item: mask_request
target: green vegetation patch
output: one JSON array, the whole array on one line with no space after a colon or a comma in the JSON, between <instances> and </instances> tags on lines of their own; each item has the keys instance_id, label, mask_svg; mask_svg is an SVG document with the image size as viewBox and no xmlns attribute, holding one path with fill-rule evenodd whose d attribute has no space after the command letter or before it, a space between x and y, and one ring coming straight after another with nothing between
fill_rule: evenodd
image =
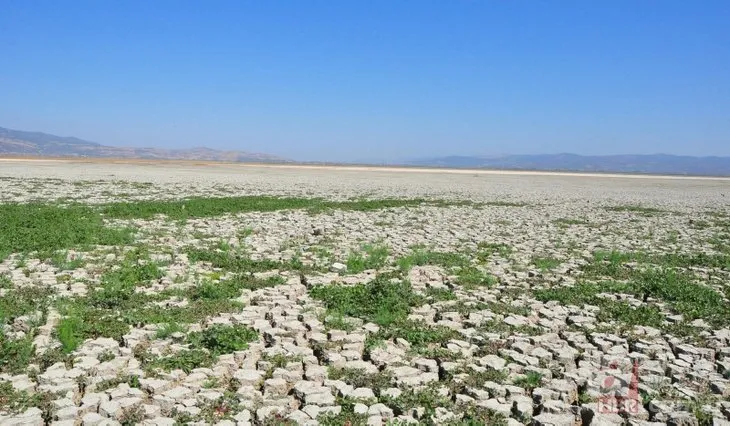
<instances>
[{"instance_id":1,"label":"green vegetation patch","mask_svg":"<svg viewBox=\"0 0 730 426\"><path fill-rule=\"evenodd\" d=\"M372 374L368 374L363 370L342 368L344 369L330 368L328 371L328 378L331 380L341 380L355 388L366 387L372 389L376 394L379 390L391 387L393 382L393 378L389 373L382 371Z\"/></svg>"},{"instance_id":2,"label":"green vegetation patch","mask_svg":"<svg viewBox=\"0 0 730 426\"><path fill-rule=\"evenodd\" d=\"M417 247L409 254L397 260L397 264L402 271L406 273L414 266L432 265L439 266L446 268L466 267L471 265L471 260L465 254L450 252L430 251L420 247Z\"/></svg>"},{"instance_id":3,"label":"green vegetation patch","mask_svg":"<svg viewBox=\"0 0 730 426\"><path fill-rule=\"evenodd\" d=\"M0 324L8 324L13 322L18 317L38 312L42 316L46 310L54 293L54 291L46 287L19 287L8 290L4 296L0 297Z\"/></svg>"},{"instance_id":4,"label":"green vegetation patch","mask_svg":"<svg viewBox=\"0 0 730 426\"><path fill-rule=\"evenodd\" d=\"M120 266L104 274L100 280L100 285L90 291L87 297L79 297L59 303L59 311L65 315L57 327L56 335L61 342L64 351L68 353L76 349L85 339L103 337L112 338L121 342L124 334L128 333L131 326L143 326L147 324L176 324L178 328L183 328L182 324L191 324L224 312L235 312L244 305L231 299L240 295L242 289L250 286L275 285L273 281L239 278L222 281L218 286L207 281L185 290L167 291L152 295L137 291L138 287L145 286L151 281L161 277L162 273L156 264L150 261L144 250L134 250L127 253ZM187 297L188 302L185 306L168 305L155 303L174 295Z\"/></svg>"},{"instance_id":5,"label":"green vegetation patch","mask_svg":"<svg viewBox=\"0 0 730 426\"><path fill-rule=\"evenodd\" d=\"M393 281L384 275L380 275L368 283L351 286L334 285L320 286L311 289L310 294L313 298L323 301L328 311L335 315L356 317L382 325L388 325L406 318L412 306L419 306L422 302L422 298L414 293L409 283L404 281Z\"/></svg>"},{"instance_id":6,"label":"green vegetation patch","mask_svg":"<svg viewBox=\"0 0 730 426\"><path fill-rule=\"evenodd\" d=\"M524 207L529 205L528 203L522 202L518 202L502 201L496 200L498 201L489 201L481 204L488 206L503 207Z\"/></svg>"},{"instance_id":7,"label":"green vegetation patch","mask_svg":"<svg viewBox=\"0 0 730 426\"><path fill-rule=\"evenodd\" d=\"M355 274L370 269L379 269L386 265L386 263L389 253L389 249L387 246L379 244L376 245L368 244L362 247L362 252L351 252L346 261L347 272Z\"/></svg>"},{"instance_id":8,"label":"green vegetation patch","mask_svg":"<svg viewBox=\"0 0 730 426\"><path fill-rule=\"evenodd\" d=\"M426 424L433 424L433 418L435 414L436 408L441 407L449 409L453 408L453 403L451 398L440 393L438 389L433 386L429 386L418 390L408 389L404 390L397 398L382 397L383 402L394 410L395 415L410 414L412 410L420 407L424 410L423 414L419 419Z\"/></svg>"},{"instance_id":9,"label":"green vegetation patch","mask_svg":"<svg viewBox=\"0 0 730 426\"><path fill-rule=\"evenodd\" d=\"M532 263L538 268L543 271L548 271L554 269L559 266L562 262L558 259L551 257L546 257L536 256L532 258Z\"/></svg>"},{"instance_id":10,"label":"green vegetation patch","mask_svg":"<svg viewBox=\"0 0 730 426\"><path fill-rule=\"evenodd\" d=\"M668 213L668 211L656 208L637 205L624 205L620 206L610 206L606 207L606 210L614 212L626 212L635 213L644 216L653 216L661 214Z\"/></svg>"},{"instance_id":11,"label":"green vegetation patch","mask_svg":"<svg viewBox=\"0 0 730 426\"><path fill-rule=\"evenodd\" d=\"M730 308L722 295L710 287L696 282L692 275L672 268L651 266L644 268L626 268L621 260L636 259L635 255L612 253L609 261L596 266L589 265L587 269L590 273L614 277L623 281L582 282L572 287L560 287L534 291L536 298L543 301L555 300L563 304L572 304L577 305L588 304L600 306L602 315L630 325L635 324L649 325L658 327L662 325L663 316L658 307L648 304L633 308L626 303L598 297L599 293L619 293L630 294L645 302L655 300L666 303L671 310L684 316L685 320L703 319L715 326L723 327L730 324Z\"/></svg>"},{"instance_id":12,"label":"green vegetation patch","mask_svg":"<svg viewBox=\"0 0 730 426\"><path fill-rule=\"evenodd\" d=\"M18 339L12 339L6 336L4 332L0 331L0 373L19 374L23 373L35 354L35 349L33 343L33 337L31 333L27 334L24 338Z\"/></svg>"},{"instance_id":13,"label":"green vegetation patch","mask_svg":"<svg viewBox=\"0 0 730 426\"><path fill-rule=\"evenodd\" d=\"M178 201L137 201L125 203L114 203L103 206L100 210L106 217L125 219L147 219L159 215L164 215L171 219L180 219L210 217L239 213L273 211L291 209L307 209L316 212L333 209L345 210L366 211L402 207L417 206L426 204L443 205L448 205L448 202L431 201L423 199L388 199L366 200L330 201L316 198L275 197L267 196L240 196L218 198L196 197Z\"/></svg>"},{"instance_id":14,"label":"green vegetation patch","mask_svg":"<svg viewBox=\"0 0 730 426\"><path fill-rule=\"evenodd\" d=\"M588 220L580 218L560 218L553 221L558 225L566 226L575 225L589 225L590 223Z\"/></svg>"},{"instance_id":15,"label":"green vegetation patch","mask_svg":"<svg viewBox=\"0 0 730 426\"><path fill-rule=\"evenodd\" d=\"M509 258L513 251L512 247L507 244L503 243L498 243L480 242L477 246L477 257L482 261L486 260L489 257L496 254L504 258Z\"/></svg>"},{"instance_id":16,"label":"green vegetation patch","mask_svg":"<svg viewBox=\"0 0 730 426\"><path fill-rule=\"evenodd\" d=\"M450 328L443 326L431 326L415 321L405 320L390 326L382 328L373 338L385 340L392 339L403 338L416 348L430 346L436 344L436 346L442 345L453 339L462 337L458 332Z\"/></svg>"},{"instance_id":17,"label":"green vegetation patch","mask_svg":"<svg viewBox=\"0 0 730 426\"><path fill-rule=\"evenodd\" d=\"M0 261L12 253L42 252L44 257L50 257L54 251L90 245L124 245L133 242L131 229L114 229L104 225L104 219L149 219L159 215L178 220L193 218L211 217L237 213L271 211L287 209L306 209L317 212L335 209L361 211L425 205L444 206L464 203L418 199L396 199L329 201L323 199L261 196L242 196L217 198L195 197L183 200L118 202L93 207L80 204L63 205L51 203L34 203L22 204L14 203L0 204Z\"/></svg>"},{"instance_id":18,"label":"green vegetation patch","mask_svg":"<svg viewBox=\"0 0 730 426\"><path fill-rule=\"evenodd\" d=\"M227 325L215 324L200 332L190 334L188 340L193 348L205 348L214 355L218 355L227 354L246 349L249 343L258 339L258 333L254 330L246 326L240 325Z\"/></svg>"},{"instance_id":19,"label":"green vegetation patch","mask_svg":"<svg viewBox=\"0 0 730 426\"><path fill-rule=\"evenodd\" d=\"M37 407L42 409L45 413L49 412L52 402L54 398L51 394L44 392L29 393L25 391L18 391L14 389L11 382L5 381L0 381L0 406L3 410L7 410L11 413L21 413L30 408Z\"/></svg>"},{"instance_id":20,"label":"green vegetation patch","mask_svg":"<svg viewBox=\"0 0 730 426\"><path fill-rule=\"evenodd\" d=\"M97 211L92 208L78 205L63 207L53 204L29 203L31 204L0 204L0 261L13 253L42 252L41 257L50 257L54 251L77 247L95 245L124 245L132 242L132 235L130 229L115 229L105 226L101 217Z\"/></svg>"},{"instance_id":21,"label":"green vegetation patch","mask_svg":"<svg viewBox=\"0 0 730 426\"><path fill-rule=\"evenodd\" d=\"M215 357L208 351L200 349L193 349L189 350L184 350L172 355L156 358L141 357L143 361L142 363L143 367L146 371L153 371L157 369L168 371L179 369L189 374L193 370L197 368L207 368L212 366L215 362Z\"/></svg>"}]
</instances>

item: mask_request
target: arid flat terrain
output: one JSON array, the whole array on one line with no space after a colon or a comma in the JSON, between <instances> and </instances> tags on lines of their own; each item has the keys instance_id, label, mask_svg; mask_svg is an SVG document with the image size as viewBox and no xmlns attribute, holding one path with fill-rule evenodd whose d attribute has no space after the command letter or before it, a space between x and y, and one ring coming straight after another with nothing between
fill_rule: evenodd
<instances>
[{"instance_id":1,"label":"arid flat terrain","mask_svg":"<svg viewBox=\"0 0 730 426\"><path fill-rule=\"evenodd\" d=\"M0 424L110 425L114 424L331 425L437 424L442 425L654 425L722 425L730 419L730 179L362 167L329 167L180 162L0 159Z\"/></svg>"}]
</instances>

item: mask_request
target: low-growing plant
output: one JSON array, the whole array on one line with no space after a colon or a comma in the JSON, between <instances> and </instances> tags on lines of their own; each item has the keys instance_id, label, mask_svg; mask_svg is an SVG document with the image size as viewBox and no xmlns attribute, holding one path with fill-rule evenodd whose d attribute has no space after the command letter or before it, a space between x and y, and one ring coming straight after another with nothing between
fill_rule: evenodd
<instances>
[{"instance_id":1,"label":"low-growing plant","mask_svg":"<svg viewBox=\"0 0 730 426\"><path fill-rule=\"evenodd\" d=\"M43 313L49 304L50 298L54 293L51 289L44 287L27 286L23 287L14 288L6 292L0 299L0 324L13 322L17 317L37 312Z\"/></svg>"},{"instance_id":2,"label":"low-growing plant","mask_svg":"<svg viewBox=\"0 0 730 426\"><path fill-rule=\"evenodd\" d=\"M17 391L9 381L0 381L0 406L3 410L12 413L21 413L30 408L39 408L44 411L44 416L48 413L51 407L51 402L55 399L54 395L47 392L39 392L29 393L25 391Z\"/></svg>"},{"instance_id":3,"label":"low-growing plant","mask_svg":"<svg viewBox=\"0 0 730 426\"><path fill-rule=\"evenodd\" d=\"M423 423L432 424L436 408L441 407L449 409L453 407L453 403L449 397L442 395L435 386L429 386L418 390L408 389L404 390L397 398L385 397L381 397L381 401L393 409L396 415L407 415L415 408L423 408L424 412L420 419Z\"/></svg>"},{"instance_id":4,"label":"low-growing plant","mask_svg":"<svg viewBox=\"0 0 730 426\"><path fill-rule=\"evenodd\" d=\"M145 411L141 405L134 405L130 407L123 410L119 419L122 426L130 426L137 425L144 421L146 417Z\"/></svg>"},{"instance_id":5,"label":"low-growing plant","mask_svg":"<svg viewBox=\"0 0 730 426\"><path fill-rule=\"evenodd\" d=\"M159 368L164 371L169 371L179 369L189 374L193 369L200 368L209 367L213 365L215 361L215 357L208 351L200 349L183 350L175 354L163 357L151 357L143 364L146 371L152 371Z\"/></svg>"},{"instance_id":6,"label":"low-growing plant","mask_svg":"<svg viewBox=\"0 0 730 426\"><path fill-rule=\"evenodd\" d=\"M447 343L449 340L459 338L460 334L456 331L448 327L431 325L409 320L403 320L383 328L377 333L377 337L383 340L402 338L414 346L421 347L434 344L439 345Z\"/></svg>"},{"instance_id":7,"label":"low-growing plant","mask_svg":"<svg viewBox=\"0 0 730 426\"><path fill-rule=\"evenodd\" d=\"M32 203L21 204L13 203L1 203L0 208L0 261L13 253L21 253L42 252L49 255L57 250L93 245L124 245L132 242L132 235L129 229L114 229L105 226L102 217L93 208L79 205L74 205L63 207L56 204Z\"/></svg>"},{"instance_id":8,"label":"low-growing plant","mask_svg":"<svg viewBox=\"0 0 730 426\"><path fill-rule=\"evenodd\" d=\"M420 302L421 298L414 293L409 283L404 281L393 282L385 276L380 275L366 284L360 284L352 286L333 285L319 286L314 288L309 292L312 297L323 302L329 311L338 315L355 317L374 322L380 325L387 325L405 318L409 313L411 306L417 306Z\"/></svg>"},{"instance_id":9,"label":"low-growing plant","mask_svg":"<svg viewBox=\"0 0 730 426\"><path fill-rule=\"evenodd\" d=\"M497 280L495 277L475 267L470 266L466 267L462 267L457 274L456 283L457 284L468 290L481 287L489 287L496 284Z\"/></svg>"},{"instance_id":10,"label":"low-growing plant","mask_svg":"<svg viewBox=\"0 0 730 426\"><path fill-rule=\"evenodd\" d=\"M258 334L255 330L243 325L227 325L215 324L200 332L190 334L188 338L193 348L205 348L215 355L227 354L246 349L249 343L258 339Z\"/></svg>"},{"instance_id":11,"label":"low-growing plant","mask_svg":"<svg viewBox=\"0 0 730 426\"><path fill-rule=\"evenodd\" d=\"M489 206L504 207L524 207L529 205L528 203L522 202L517 202L498 200L494 200L496 201L489 201L482 204Z\"/></svg>"},{"instance_id":12,"label":"low-growing plant","mask_svg":"<svg viewBox=\"0 0 730 426\"><path fill-rule=\"evenodd\" d=\"M330 367L328 371L328 378L331 380L341 380L355 388L365 387L372 389L377 393L379 390L387 388L392 385L393 378L389 373L382 371L373 374L369 374L360 369L352 369L344 368L340 369Z\"/></svg>"},{"instance_id":13,"label":"low-growing plant","mask_svg":"<svg viewBox=\"0 0 730 426\"><path fill-rule=\"evenodd\" d=\"M128 385L132 388L140 388L139 376L135 375L121 374L116 377L98 382L95 386L95 392L101 392L115 388L120 384L124 383Z\"/></svg>"},{"instance_id":14,"label":"low-growing plant","mask_svg":"<svg viewBox=\"0 0 730 426\"><path fill-rule=\"evenodd\" d=\"M100 362L107 362L112 360L116 358L116 356L111 350L107 350L98 355L97 358Z\"/></svg>"},{"instance_id":15,"label":"low-growing plant","mask_svg":"<svg viewBox=\"0 0 730 426\"><path fill-rule=\"evenodd\" d=\"M55 251L49 259L52 265L53 265L61 271L72 270L77 269L81 267L85 264L84 260L80 257L76 257L70 258L68 250Z\"/></svg>"},{"instance_id":16,"label":"low-growing plant","mask_svg":"<svg viewBox=\"0 0 730 426\"><path fill-rule=\"evenodd\" d=\"M13 286L11 278L8 274L3 273L1 274L0 275L0 289L9 289Z\"/></svg>"},{"instance_id":17,"label":"low-growing plant","mask_svg":"<svg viewBox=\"0 0 730 426\"><path fill-rule=\"evenodd\" d=\"M534 371L530 371L525 375L518 378L514 380L514 384L524 388L531 392L531 391L540 386L543 379L543 375Z\"/></svg>"},{"instance_id":18,"label":"low-growing plant","mask_svg":"<svg viewBox=\"0 0 730 426\"><path fill-rule=\"evenodd\" d=\"M446 301L456 300L457 298L456 294L452 290L444 288L429 287L425 292L425 296L433 302Z\"/></svg>"},{"instance_id":19,"label":"low-growing plant","mask_svg":"<svg viewBox=\"0 0 730 426\"><path fill-rule=\"evenodd\" d=\"M184 333L188 330L186 327L176 322L169 323L165 323L162 327L158 328L154 336L159 339L165 339L178 332Z\"/></svg>"},{"instance_id":20,"label":"low-growing plant","mask_svg":"<svg viewBox=\"0 0 730 426\"><path fill-rule=\"evenodd\" d=\"M363 253L359 252L351 252L347 259L346 264L348 273L359 273L365 270L382 268L386 263L387 258L389 254L389 250L387 246L381 245L372 245L368 244L363 246L362 249Z\"/></svg>"},{"instance_id":21,"label":"low-growing plant","mask_svg":"<svg viewBox=\"0 0 730 426\"><path fill-rule=\"evenodd\" d=\"M507 426L507 419L504 414L501 413L488 408L476 406L468 406L464 411L461 419L448 421L445 425L448 426L481 426L485 425L496 426Z\"/></svg>"},{"instance_id":22,"label":"low-growing plant","mask_svg":"<svg viewBox=\"0 0 730 426\"><path fill-rule=\"evenodd\" d=\"M667 211L660 209L656 208L637 205L624 205L622 206L612 206L606 207L606 210L614 212L626 212L635 213L644 216L654 216L660 214L667 213Z\"/></svg>"},{"instance_id":23,"label":"low-growing plant","mask_svg":"<svg viewBox=\"0 0 730 426\"><path fill-rule=\"evenodd\" d=\"M551 257L543 257L537 256L532 258L532 263L538 268L544 271L552 270L557 267L561 264L561 260Z\"/></svg>"},{"instance_id":24,"label":"low-growing plant","mask_svg":"<svg viewBox=\"0 0 730 426\"><path fill-rule=\"evenodd\" d=\"M464 267L468 266L472 263L469 258L463 254L459 253L450 252L428 251L421 247L415 247L410 254L400 258L396 262L398 266L403 273L407 273L413 266L434 265L446 268Z\"/></svg>"},{"instance_id":25,"label":"low-growing plant","mask_svg":"<svg viewBox=\"0 0 730 426\"><path fill-rule=\"evenodd\" d=\"M17 339L9 338L0 328L0 373L19 374L25 371L26 368L34 356L35 350L32 333L27 334L25 337Z\"/></svg>"},{"instance_id":26,"label":"low-growing plant","mask_svg":"<svg viewBox=\"0 0 730 426\"><path fill-rule=\"evenodd\" d=\"M82 341L82 334L81 330L82 326L80 317L75 316L72 316L61 319L59 323L56 332L58 338L61 343L62 351L67 354L74 351Z\"/></svg>"}]
</instances>

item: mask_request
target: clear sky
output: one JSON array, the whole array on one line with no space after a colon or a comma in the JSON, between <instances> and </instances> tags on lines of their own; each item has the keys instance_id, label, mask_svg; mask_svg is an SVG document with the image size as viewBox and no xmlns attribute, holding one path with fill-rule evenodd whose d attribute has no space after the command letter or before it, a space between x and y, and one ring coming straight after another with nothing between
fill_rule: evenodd
<instances>
[{"instance_id":1,"label":"clear sky","mask_svg":"<svg viewBox=\"0 0 730 426\"><path fill-rule=\"evenodd\" d=\"M301 160L395 159L449 155L574 152L579 154L664 153L699 155L730 155L730 1L616 0L545 1L431 0L264 1L224 0L129 0L5 1L0 8L0 126L83 138L110 145L176 147L203 146L270 153Z\"/></svg>"}]
</instances>

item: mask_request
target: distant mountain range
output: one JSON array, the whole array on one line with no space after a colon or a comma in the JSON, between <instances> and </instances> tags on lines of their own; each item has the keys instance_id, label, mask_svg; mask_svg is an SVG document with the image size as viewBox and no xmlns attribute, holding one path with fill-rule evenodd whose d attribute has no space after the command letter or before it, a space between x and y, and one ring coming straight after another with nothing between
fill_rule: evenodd
<instances>
[{"instance_id":1,"label":"distant mountain range","mask_svg":"<svg viewBox=\"0 0 730 426\"><path fill-rule=\"evenodd\" d=\"M730 157L698 157L661 154L640 155L585 156L573 154L543 154L539 155L462 156L450 156L394 162L388 162L389 166L464 168L486 168L491 169L623 173L663 174L709 176L730 176ZM0 127L0 155L51 157L73 157L184 160L247 162L290 163L294 161L268 154L239 151L221 151L208 148L174 149L119 147L107 146L72 137L62 137L44 133L13 130ZM302 164L337 164L329 162L308 162ZM374 165L379 162L366 162Z\"/></svg>"},{"instance_id":2,"label":"distant mountain range","mask_svg":"<svg viewBox=\"0 0 730 426\"><path fill-rule=\"evenodd\" d=\"M730 176L730 157L702 157L669 155L665 154L588 156L572 154L544 154L540 155L509 155L489 157L471 156L452 156L406 161L404 165L432 167L465 168L478 168L518 170L561 171L588 172L662 174L709 176Z\"/></svg>"},{"instance_id":3,"label":"distant mountain range","mask_svg":"<svg viewBox=\"0 0 730 426\"><path fill-rule=\"evenodd\" d=\"M19 131L0 127L0 155L12 155L50 157L72 157L150 159L190 160L242 162L289 162L286 159L267 154L237 151L223 151L200 147L189 149L172 149L121 147L108 146L72 137L64 137L38 132Z\"/></svg>"}]
</instances>

